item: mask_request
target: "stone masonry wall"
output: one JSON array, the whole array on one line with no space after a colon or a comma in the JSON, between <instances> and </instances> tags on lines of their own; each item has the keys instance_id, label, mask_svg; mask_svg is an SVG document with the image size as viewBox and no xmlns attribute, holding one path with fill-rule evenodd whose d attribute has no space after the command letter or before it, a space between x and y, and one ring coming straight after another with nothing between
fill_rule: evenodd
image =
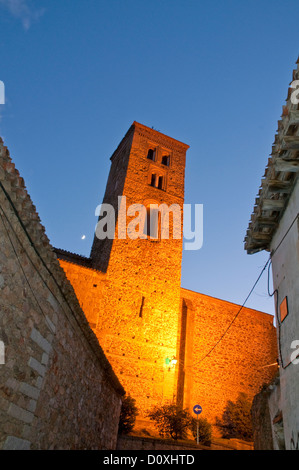
<instances>
[{"instance_id":1,"label":"stone masonry wall","mask_svg":"<svg viewBox=\"0 0 299 470\"><path fill-rule=\"evenodd\" d=\"M100 252L106 260L109 247L109 257L105 271L106 278L103 283L101 304L99 308L96 333L107 356L125 389L136 399L141 418L151 406L174 399L176 391L176 369L170 369L165 360L176 355L180 298L182 238L172 238L173 223L170 215L170 238L166 239L151 240L147 238L118 237L118 229L130 228L137 214L119 211L116 223L115 240L108 246L95 238L91 253L92 265L101 267L98 258ZM131 127L119 146L111 157L111 167L104 199L115 207L118 196L125 196L127 209L134 204L146 206L150 203L165 204L169 207L176 203L183 212L184 192L184 177L186 153L188 146L156 131L135 122ZM150 185L152 172L164 175L164 187L160 189ZM155 162L147 158L149 148L154 148L156 153ZM170 156L170 166L163 165L162 159L164 152ZM179 230L182 232L182 216ZM74 273L67 272L73 279Z\"/></svg>"},{"instance_id":2,"label":"stone masonry wall","mask_svg":"<svg viewBox=\"0 0 299 470\"><path fill-rule=\"evenodd\" d=\"M104 354L81 309L73 289L59 264L20 176L10 159L8 151L0 140L0 338L5 348L5 363L0 365L0 449L114 449L116 445L121 399L124 391Z\"/></svg>"},{"instance_id":3,"label":"stone masonry wall","mask_svg":"<svg viewBox=\"0 0 299 470\"><path fill-rule=\"evenodd\" d=\"M272 422L268 403L269 393L266 388L254 397L251 413L253 424L253 431L254 450L274 450L273 442L272 427Z\"/></svg>"},{"instance_id":4,"label":"stone masonry wall","mask_svg":"<svg viewBox=\"0 0 299 470\"><path fill-rule=\"evenodd\" d=\"M151 331L152 325L152 310L144 304L142 318L139 317L140 303L137 292L124 289L122 285L107 281L101 273L65 260L60 260L60 263L73 286L87 319L96 333L99 324L101 328L101 344L109 360L114 366L114 370L126 391L130 393L137 401L139 412L138 420L142 419L142 412L154 405L162 402L168 387L171 386L169 399L173 399L173 379L175 370L168 371L169 367L165 363L165 358L176 350L170 350L166 343L167 335L175 332L174 338L176 342L177 324L168 322L170 327L164 331L164 324L162 314L156 320L155 338ZM101 294L104 289L111 292L110 303L104 303ZM94 324L95 312L97 312L97 320ZM119 312L122 305L123 311Z\"/></svg>"},{"instance_id":5,"label":"stone masonry wall","mask_svg":"<svg viewBox=\"0 0 299 470\"><path fill-rule=\"evenodd\" d=\"M240 392L247 394L250 400L258 393L262 386L270 382L277 373L277 365L272 366L277 360L276 330L273 324L273 316L247 308L242 308L239 314L240 306L235 304L183 289L181 294L187 309L186 346L185 358L180 358L184 365L184 404L191 409L198 402L203 408L202 417L206 417L213 425L216 417L221 417L228 400L235 401ZM223 334L234 319L233 324L223 337Z\"/></svg>"},{"instance_id":6,"label":"stone masonry wall","mask_svg":"<svg viewBox=\"0 0 299 470\"><path fill-rule=\"evenodd\" d=\"M103 286L105 282L105 274L94 269L78 265L73 262L71 262L64 260L58 260L67 277L71 282L81 307L84 312L90 326L95 332L96 329L99 313L101 307Z\"/></svg>"},{"instance_id":7,"label":"stone masonry wall","mask_svg":"<svg viewBox=\"0 0 299 470\"><path fill-rule=\"evenodd\" d=\"M251 400L262 386L270 381L277 372L277 366L263 367L275 363L277 358L276 335L272 316L247 308L243 308L227 334L210 355L201 362L201 360L220 338L239 310L240 306L181 288L181 298L183 302L181 316L185 310L186 319L184 328L181 320L177 338L181 340L176 353L179 360L175 370L168 371L163 365L163 350L159 344L149 344L136 338L136 328L128 339L115 345L103 340L106 354L114 354L115 362L120 356L125 360L128 354L134 367L130 368L130 362L126 366L126 370L116 366L120 379L126 388L135 398L135 389L130 380L130 375L140 375L142 385L143 399L138 401L148 407L152 404L160 403L163 395L163 379L175 373L178 380L176 394L178 401L191 410L197 402L203 407L203 415L214 425L216 416L221 417L228 400L236 400L240 392L246 393ZM87 319L93 319L95 310L100 307L100 298L93 293L102 291L101 283L107 282L101 273L61 260L61 264L74 287L86 314ZM157 374L158 367L152 373L154 393L147 389L142 373L142 365L145 357L149 361L160 361L161 375ZM117 332L124 320L121 316L115 319L114 327ZM144 427L149 425L140 419L140 425ZM105 325L105 316L103 312L101 322ZM116 292L121 296L121 286ZM97 288L93 287L96 278ZM213 434L218 435L216 427ZM157 393L160 386L161 394ZM164 356L168 351L164 350Z\"/></svg>"}]
</instances>

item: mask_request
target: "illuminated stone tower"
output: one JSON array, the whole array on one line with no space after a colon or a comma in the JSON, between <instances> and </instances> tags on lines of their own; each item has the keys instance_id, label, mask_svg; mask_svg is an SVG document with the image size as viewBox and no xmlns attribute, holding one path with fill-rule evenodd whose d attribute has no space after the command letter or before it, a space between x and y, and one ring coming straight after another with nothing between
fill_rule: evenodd
<instances>
[{"instance_id":1,"label":"illuminated stone tower","mask_svg":"<svg viewBox=\"0 0 299 470\"><path fill-rule=\"evenodd\" d=\"M181 273L185 160L188 146L159 132L138 123L134 122L111 157L111 167L103 202L112 205L116 212L116 223L115 238L100 240L95 237L91 252L92 267L106 273L101 292L101 305L96 318L95 332L112 366L125 388L136 400L141 414L152 405L173 399L176 394L176 383L177 369L171 361L177 357L178 349ZM136 224L139 212L134 213L132 204L142 204L146 209L152 204L172 206L181 212L178 231L172 211L170 210L169 239L164 239L161 232L162 212L155 212L151 223L144 227L144 222L148 217L140 218L140 224ZM143 238L132 239L132 235L126 234L125 229L130 229L135 224L135 232L141 231ZM119 196L127 204L119 209ZM177 234L172 234L175 225ZM148 233L151 225L152 232Z\"/></svg>"},{"instance_id":2,"label":"illuminated stone tower","mask_svg":"<svg viewBox=\"0 0 299 470\"><path fill-rule=\"evenodd\" d=\"M147 410L153 406L174 400L191 411L197 402L202 406L204 415L212 424L223 412L228 400L236 400L241 391L251 397L276 373L275 362L277 357L276 336L272 316L228 302L181 288L181 273L185 159L188 146L157 131L134 122L111 157L111 167L99 219L97 235L108 229L109 237L102 233L103 240L95 236L89 258L62 250L56 249L56 254L71 284L89 323L117 376L127 392L136 399L139 415L136 430L149 427L149 421L143 422ZM179 221L170 213L169 239L165 238L163 213L156 210L163 208L179 210ZM145 227L148 220L147 207L156 205L155 218ZM114 210L111 217L111 206Z\"/></svg>"}]
</instances>

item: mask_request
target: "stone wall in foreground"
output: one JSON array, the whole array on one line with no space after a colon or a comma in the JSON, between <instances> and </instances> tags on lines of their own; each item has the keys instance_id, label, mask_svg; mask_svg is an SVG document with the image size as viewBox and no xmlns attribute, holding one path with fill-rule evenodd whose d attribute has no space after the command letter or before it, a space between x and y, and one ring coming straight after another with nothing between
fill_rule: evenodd
<instances>
[{"instance_id":1,"label":"stone wall in foreground","mask_svg":"<svg viewBox=\"0 0 299 470\"><path fill-rule=\"evenodd\" d=\"M35 209L25 188L23 180L12 163L6 148L0 139L0 339L5 351L0 366L0 449L112 449L116 447L121 398L124 392L85 317L72 287L67 279L50 245Z\"/></svg>"},{"instance_id":2,"label":"stone wall in foreground","mask_svg":"<svg viewBox=\"0 0 299 470\"><path fill-rule=\"evenodd\" d=\"M244 450L249 451L254 450L251 442L244 441L237 439L220 439L212 440L211 446L206 446L200 443L197 445L195 441L188 440L187 441L157 438L143 436L127 435L119 435L117 445L117 450L124 451L132 450L136 451L140 450L149 452L154 451L176 451L178 456L180 451L188 451L193 452L197 450L231 450ZM153 463L153 459L149 459L149 463Z\"/></svg>"}]
</instances>

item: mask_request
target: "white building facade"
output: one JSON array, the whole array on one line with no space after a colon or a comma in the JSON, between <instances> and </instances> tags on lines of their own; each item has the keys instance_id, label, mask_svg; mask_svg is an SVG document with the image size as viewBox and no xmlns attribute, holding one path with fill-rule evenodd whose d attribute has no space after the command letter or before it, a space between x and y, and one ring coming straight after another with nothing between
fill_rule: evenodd
<instances>
[{"instance_id":1,"label":"white building facade","mask_svg":"<svg viewBox=\"0 0 299 470\"><path fill-rule=\"evenodd\" d=\"M298 177L299 169L299 101L296 97L296 92L299 96L299 65L293 73L293 79L290 85L286 102L281 119L278 123L278 129L265 173L255 204L245 239L245 248L249 254L264 250L269 251L270 255L269 264L269 273L272 266L272 279L269 283L269 295L272 295L275 303L279 370L279 375L274 383L270 384L267 392L269 413L272 431L272 447L277 450L288 449L299 449L299 181Z\"/></svg>"}]
</instances>

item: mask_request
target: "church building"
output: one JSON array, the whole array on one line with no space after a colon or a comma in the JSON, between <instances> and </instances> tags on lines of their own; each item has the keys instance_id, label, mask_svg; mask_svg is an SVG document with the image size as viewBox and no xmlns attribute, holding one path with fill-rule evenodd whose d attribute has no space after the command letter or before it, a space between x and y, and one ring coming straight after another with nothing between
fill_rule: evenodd
<instances>
[{"instance_id":1,"label":"church building","mask_svg":"<svg viewBox=\"0 0 299 470\"><path fill-rule=\"evenodd\" d=\"M228 400L235 401L241 392L246 393L251 400L277 373L277 367L267 367L277 360L276 334L271 315L182 288L181 281L185 169L188 145L134 121L111 157L111 166L101 211L111 207L113 216L106 217L103 212L99 214L99 223L105 218L106 227L110 234L113 226L113 236L102 237L96 231L89 258L60 249L55 249L59 262L72 286L87 319L114 371L127 393L135 399L139 412L137 430L147 426L146 413L152 406L172 401L192 410L194 405L201 404L203 416L215 425L216 417L221 417ZM169 221L169 237L162 237L163 220ZM170 209L166 219L161 207Z\"/></svg>"}]
</instances>

